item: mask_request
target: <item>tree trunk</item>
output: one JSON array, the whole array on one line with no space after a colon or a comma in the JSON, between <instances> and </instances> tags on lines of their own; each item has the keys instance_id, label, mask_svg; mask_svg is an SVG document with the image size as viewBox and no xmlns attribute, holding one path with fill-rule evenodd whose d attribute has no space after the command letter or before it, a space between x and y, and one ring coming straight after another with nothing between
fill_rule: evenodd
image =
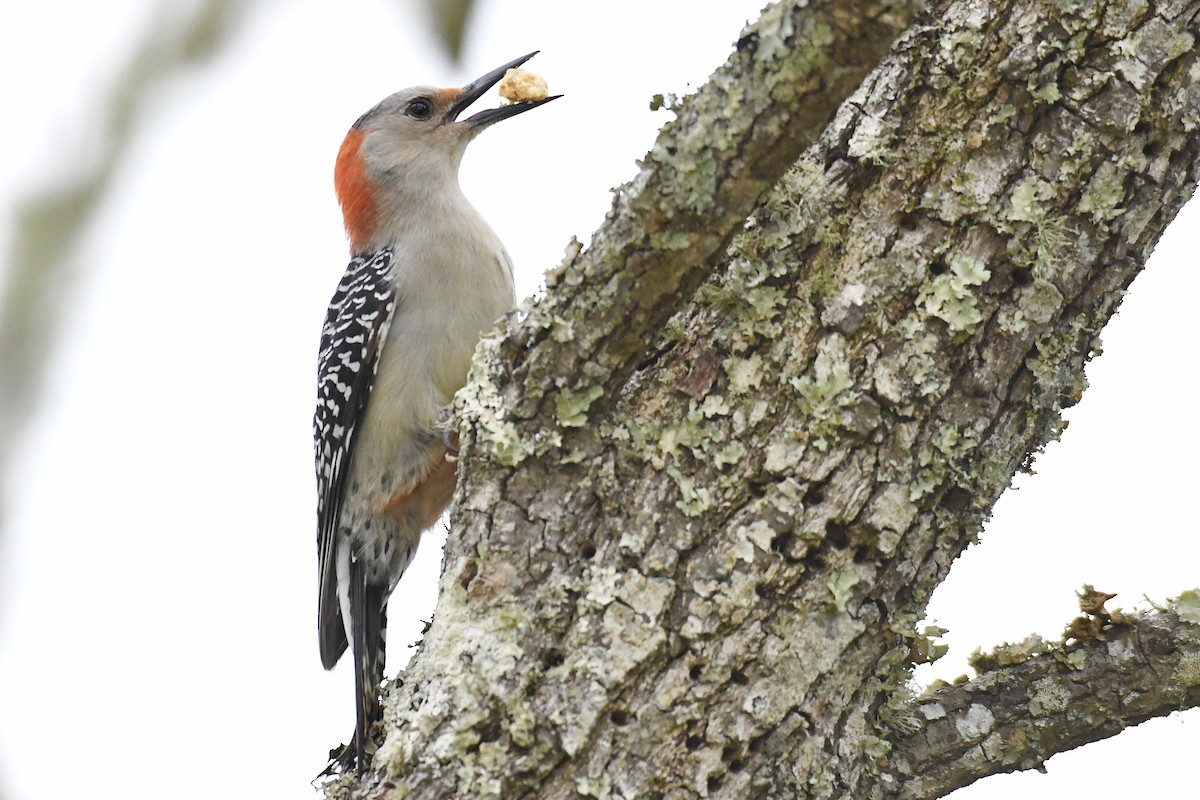
<instances>
[{"instance_id":1,"label":"tree trunk","mask_svg":"<svg viewBox=\"0 0 1200 800\"><path fill-rule=\"evenodd\" d=\"M742 34L728 63L679 108L586 251L573 253L549 276L546 296L525 306L479 348L471 383L457 399L463 423L461 477L435 617L420 652L388 691L386 740L361 785L348 776L328 791L355 797L938 797L989 773L1034 767L1051 755L1200 700L1196 597L1138 619L1108 613L1093 602L1065 644L1028 643L979 661L977 679L914 698L906 691L912 664L929 649L914 627L954 558L972 541L1015 472L1061 430L1061 409L1079 400L1100 330L1197 181L1199 101L1196 2L943 1L913 21L912 2L812 2L776 4Z\"/></svg>"}]
</instances>

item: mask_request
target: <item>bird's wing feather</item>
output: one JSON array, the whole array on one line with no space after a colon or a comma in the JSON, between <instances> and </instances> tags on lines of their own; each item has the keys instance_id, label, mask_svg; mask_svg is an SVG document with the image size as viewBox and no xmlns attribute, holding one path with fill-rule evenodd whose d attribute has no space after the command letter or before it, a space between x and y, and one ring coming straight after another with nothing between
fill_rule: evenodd
<instances>
[{"instance_id":1,"label":"bird's wing feather","mask_svg":"<svg viewBox=\"0 0 1200 800\"><path fill-rule=\"evenodd\" d=\"M337 595L335 547L337 528L354 450L355 430L363 419L384 342L396 308L395 281L396 258L391 247L352 259L331 301L322 330L318 366L318 392L314 426L318 491L319 635L322 664L329 670L348 646Z\"/></svg>"}]
</instances>

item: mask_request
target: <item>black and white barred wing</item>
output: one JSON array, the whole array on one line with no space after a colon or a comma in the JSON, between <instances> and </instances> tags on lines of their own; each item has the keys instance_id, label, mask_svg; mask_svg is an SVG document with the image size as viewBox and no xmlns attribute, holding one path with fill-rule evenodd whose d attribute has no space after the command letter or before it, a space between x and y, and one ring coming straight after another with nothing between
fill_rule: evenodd
<instances>
[{"instance_id":1,"label":"black and white barred wing","mask_svg":"<svg viewBox=\"0 0 1200 800\"><path fill-rule=\"evenodd\" d=\"M361 423L370 396L378 361L396 307L394 251L389 247L374 253L352 259L331 301L322 330L318 366L318 387L314 426L318 491L319 635L322 663L330 669L347 646L337 593L335 555L336 532L353 454L356 427Z\"/></svg>"}]
</instances>

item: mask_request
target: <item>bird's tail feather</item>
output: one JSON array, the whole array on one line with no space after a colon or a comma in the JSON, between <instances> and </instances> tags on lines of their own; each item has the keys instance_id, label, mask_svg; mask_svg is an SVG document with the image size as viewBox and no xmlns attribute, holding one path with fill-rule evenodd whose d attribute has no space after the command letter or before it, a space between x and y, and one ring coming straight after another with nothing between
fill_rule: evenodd
<instances>
[{"instance_id":1,"label":"bird's tail feather","mask_svg":"<svg viewBox=\"0 0 1200 800\"><path fill-rule=\"evenodd\" d=\"M352 647L354 655L356 707L355 750L358 773L362 774L369 760L368 753L371 726L382 718L382 709L379 694L384 675L386 618L385 617L386 585L371 585L366 581L364 565L358 559L351 559L350 596L352 630Z\"/></svg>"}]
</instances>

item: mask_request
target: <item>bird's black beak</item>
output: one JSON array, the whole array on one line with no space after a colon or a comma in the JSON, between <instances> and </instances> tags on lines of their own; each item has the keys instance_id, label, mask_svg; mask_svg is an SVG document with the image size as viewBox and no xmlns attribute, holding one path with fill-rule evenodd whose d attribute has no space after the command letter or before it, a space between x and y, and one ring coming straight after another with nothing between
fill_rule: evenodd
<instances>
[{"instance_id":1,"label":"bird's black beak","mask_svg":"<svg viewBox=\"0 0 1200 800\"><path fill-rule=\"evenodd\" d=\"M521 66L540 51L534 51L501 66L478 78L462 88L458 97L448 111L446 117L447 122L455 121L463 111L503 78L507 70ZM473 128L481 129L501 120L511 117L549 102L562 96L557 94L538 101L515 103L497 108L482 110L462 121Z\"/></svg>"}]
</instances>

